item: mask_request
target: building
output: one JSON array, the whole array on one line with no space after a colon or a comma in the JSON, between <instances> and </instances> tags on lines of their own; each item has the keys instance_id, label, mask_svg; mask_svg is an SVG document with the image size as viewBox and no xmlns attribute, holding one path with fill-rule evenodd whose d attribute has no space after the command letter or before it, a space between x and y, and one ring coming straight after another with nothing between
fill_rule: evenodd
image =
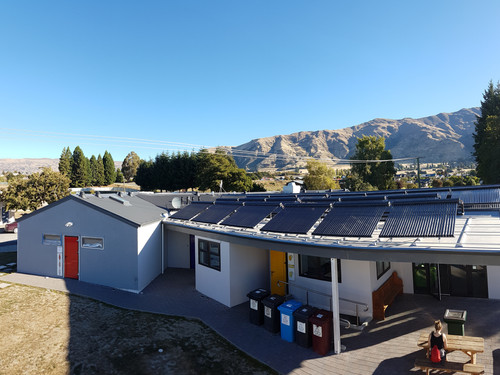
<instances>
[{"instance_id":1,"label":"building","mask_svg":"<svg viewBox=\"0 0 500 375\"><path fill-rule=\"evenodd\" d=\"M402 280L404 293L429 293L439 298L444 295L500 299L500 186L474 187L422 189L352 193L339 191L292 194L228 194L218 197L214 202L194 201L162 221L162 210L133 195L123 197L71 196L44 208L22 219L19 225L18 271L57 277L76 277L65 272L73 266L60 258L69 253L76 242L79 247L77 279L85 281L138 292L166 268L194 268L196 290L230 307L249 301L246 294L257 288L270 289L272 293L291 295L303 303L333 311L337 340L341 316L357 316L362 322L373 318L373 295L395 271Z\"/></svg>"},{"instance_id":2,"label":"building","mask_svg":"<svg viewBox=\"0 0 500 375\"><path fill-rule=\"evenodd\" d=\"M18 240L18 272L55 277L73 278L88 282L135 292L139 292L163 271L163 253L162 220L167 211L133 195L120 194L108 195L101 194L89 195L82 193L78 195L71 195L19 219Z\"/></svg>"}]
</instances>

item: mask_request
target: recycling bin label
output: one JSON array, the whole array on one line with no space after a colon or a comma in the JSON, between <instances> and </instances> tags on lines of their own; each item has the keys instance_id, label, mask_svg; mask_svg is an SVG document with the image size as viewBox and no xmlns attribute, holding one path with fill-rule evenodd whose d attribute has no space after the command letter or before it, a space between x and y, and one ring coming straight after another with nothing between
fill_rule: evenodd
<instances>
[{"instance_id":1,"label":"recycling bin label","mask_svg":"<svg viewBox=\"0 0 500 375\"><path fill-rule=\"evenodd\" d=\"M318 325L313 324L313 334L318 337L322 337L322 327L320 326L316 326Z\"/></svg>"},{"instance_id":2,"label":"recycling bin label","mask_svg":"<svg viewBox=\"0 0 500 375\"><path fill-rule=\"evenodd\" d=\"M289 315L281 314L281 323L287 326L291 325L290 324L290 317Z\"/></svg>"},{"instance_id":3,"label":"recycling bin label","mask_svg":"<svg viewBox=\"0 0 500 375\"><path fill-rule=\"evenodd\" d=\"M251 299L250 300L250 308L254 310L258 310L258 301Z\"/></svg>"},{"instance_id":4,"label":"recycling bin label","mask_svg":"<svg viewBox=\"0 0 500 375\"><path fill-rule=\"evenodd\" d=\"M272 316L272 309L270 307L266 306L264 308L264 313L266 317L271 318Z\"/></svg>"},{"instance_id":5,"label":"recycling bin label","mask_svg":"<svg viewBox=\"0 0 500 375\"><path fill-rule=\"evenodd\" d=\"M306 324L303 322L297 321L297 331L305 334L306 332Z\"/></svg>"}]
</instances>

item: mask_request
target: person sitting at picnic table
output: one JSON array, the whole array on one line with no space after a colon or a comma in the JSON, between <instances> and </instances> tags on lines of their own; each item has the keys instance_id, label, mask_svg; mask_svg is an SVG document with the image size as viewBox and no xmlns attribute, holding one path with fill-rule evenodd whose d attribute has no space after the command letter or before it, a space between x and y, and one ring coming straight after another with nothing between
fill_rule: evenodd
<instances>
[{"instance_id":1,"label":"person sitting at picnic table","mask_svg":"<svg viewBox=\"0 0 500 375\"><path fill-rule=\"evenodd\" d=\"M428 358L435 344L440 351L441 356L441 360L445 359L447 347L447 339L445 334L441 332L442 330L442 324L440 320L436 320L434 324L435 330L429 334L428 343L429 349L427 355Z\"/></svg>"}]
</instances>

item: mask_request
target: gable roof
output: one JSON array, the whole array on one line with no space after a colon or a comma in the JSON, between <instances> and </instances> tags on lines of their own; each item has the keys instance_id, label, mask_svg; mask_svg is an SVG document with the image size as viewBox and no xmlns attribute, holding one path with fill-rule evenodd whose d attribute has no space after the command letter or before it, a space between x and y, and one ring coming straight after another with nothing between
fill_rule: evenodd
<instances>
[{"instance_id":1,"label":"gable roof","mask_svg":"<svg viewBox=\"0 0 500 375\"><path fill-rule=\"evenodd\" d=\"M156 222L161 221L167 211L156 206L140 198L133 195L106 194L89 195L91 194L81 194L77 195L70 195L62 199L22 217L18 221L24 220L39 214L69 200L72 200L120 220L136 227Z\"/></svg>"}]
</instances>

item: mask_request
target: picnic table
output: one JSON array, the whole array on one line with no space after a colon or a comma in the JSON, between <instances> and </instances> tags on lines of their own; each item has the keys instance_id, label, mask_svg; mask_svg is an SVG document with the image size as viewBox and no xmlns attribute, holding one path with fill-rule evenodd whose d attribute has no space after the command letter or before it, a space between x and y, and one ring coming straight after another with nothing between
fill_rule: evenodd
<instances>
[{"instance_id":1,"label":"picnic table","mask_svg":"<svg viewBox=\"0 0 500 375\"><path fill-rule=\"evenodd\" d=\"M469 356L471 364L476 364L476 354L484 352L484 339L480 337L464 336L447 334L447 352L455 351L458 350L463 352ZM419 338L417 345L429 351L429 347L428 342L429 333L422 333Z\"/></svg>"}]
</instances>

